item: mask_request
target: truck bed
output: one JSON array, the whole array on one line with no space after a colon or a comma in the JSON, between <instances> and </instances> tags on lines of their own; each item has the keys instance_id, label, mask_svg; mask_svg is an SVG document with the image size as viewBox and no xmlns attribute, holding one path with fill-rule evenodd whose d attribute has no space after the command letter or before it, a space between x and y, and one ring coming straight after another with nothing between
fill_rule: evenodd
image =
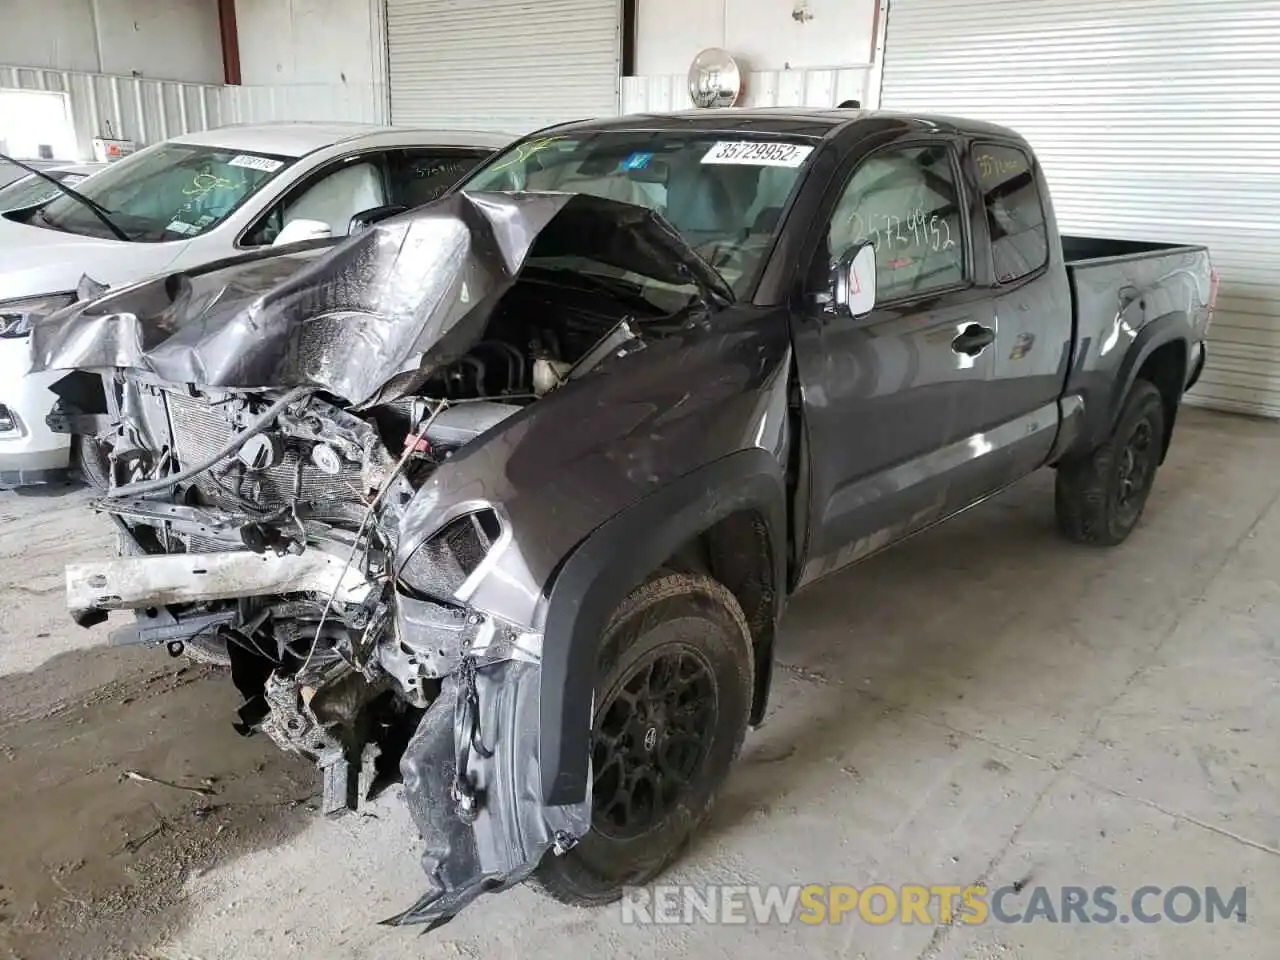
<instances>
[{"instance_id":1,"label":"truck bed","mask_svg":"<svg viewBox=\"0 0 1280 960\"><path fill-rule=\"evenodd\" d=\"M1066 263L1069 268L1085 265L1088 261L1109 260L1132 257L1146 257L1153 254L1167 254L1177 252L1200 252L1206 248L1200 246L1077 236L1062 235L1061 240Z\"/></svg>"},{"instance_id":2,"label":"truck bed","mask_svg":"<svg viewBox=\"0 0 1280 960\"><path fill-rule=\"evenodd\" d=\"M1073 304L1074 351L1066 392L1081 395L1087 408L1106 409L1115 398L1102 397L1120 372L1115 366L1125 351L1115 349L1122 339L1127 347L1149 323L1161 321L1181 323L1189 340L1187 383L1193 382L1204 362L1203 341L1206 330L1213 285L1209 253L1205 246L1070 236L1063 235L1061 239Z\"/></svg>"}]
</instances>

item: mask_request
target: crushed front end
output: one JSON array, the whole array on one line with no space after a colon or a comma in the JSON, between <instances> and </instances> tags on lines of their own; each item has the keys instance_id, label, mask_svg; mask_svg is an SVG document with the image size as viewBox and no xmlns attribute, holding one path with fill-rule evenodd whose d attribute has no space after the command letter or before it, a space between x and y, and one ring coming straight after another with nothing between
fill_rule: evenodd
<instances>
[{"instance_id":1,"label":"crushed front end","mask_svg":"<svg viewBox=\"0 0 1280 960\"><path fill-rule=\"evenodd\" d=\"M323 772L325 812L340 813L398 777L424 840L429 889L396 923L445 921L481 892L503 889L525 878L549 851L563 853L589 831L591 793L562 806L545 804L539 742L544 609L540 606L556 557L529 572L509 514L530 474L519 443L570 443L554 426L529 437L547 403L573 412L575 381L700 322L706 304L732 295L666 223L644 208L572 194L459 194L372 227L326 252L315 249L247 256L134 285L65 311L32 331L33 368L73 371L53 388L60 398L49 425L84 438L108 482L95 506L119 528L119 557L74 564L67 571L68 604L80 623L96 622L115 609L133 614L113 635L116 642L152 644L227 664L243 699L237 726L314 760ZM676 307L655 306L618 278L564 268L582 259L656 279Z\"/></svg>"},{"instance_id":2,"label":"crushed front end","mask_svg":"<svg viewBox=\"0 0 1280 960\"><path fill-rule=\"evenodd\" d=\"M393 923L443 921L480 893L519 883L549 850L565 851L589 828L589 803L547 808L539 799L537 715L542 637L525 625L509 623L464 601L489 558L509 540L499 508L468 503L417 549L399 572L395 561L405 507L428 476L459 447L521 408L513 404L408 398L360 417L306 389L264 392L175 387L127 372L110 378L107 419L115 425L105 447L114 485L94 506L117 523L120 558L72 565L67 570L68 602L79 623L95 622L114 610L132 611L133 619L113 631L113 642L154 644L229 664L233 681L244 697L236 728L267 735L283 749L313 759L322 774L324 813L344 813L398 778L426 846L427 893Z\"/></svg>"}]
</instances>

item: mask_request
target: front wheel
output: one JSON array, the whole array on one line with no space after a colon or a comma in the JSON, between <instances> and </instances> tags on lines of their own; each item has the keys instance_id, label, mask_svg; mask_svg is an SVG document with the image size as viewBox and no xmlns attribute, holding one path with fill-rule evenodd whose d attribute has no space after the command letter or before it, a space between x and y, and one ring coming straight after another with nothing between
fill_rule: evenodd
<instances>
[{"instance_id":1,"label":"front wheel","mask_svg":"<svg viewBox=\"0 0 1280 960\"><path fill-rule=\"evenodd\" d=\"M723 585L704 575L667 573L639 587L620 605L605 631L599 653L592 742L592 825L587 835L565 855L548 854L532 876L533 883L561 902L582 905L603 904L620 898L625 886L647 884L673 862L710 811L715 793L740 750L748 724L753 690L753 655L749 631L739 603Z\"/></svg>"},{"instance_id":2,"label":"front wheel","mask_svg":"<svg viewBox=\"0 0 1280 960\"><path fill-rule=\"evenodd\" d=\"M1134 385L1111 437L1088 455L1060 464L1057 472L1055 502L1059 530L1068 538L1077 542L1108 546L1124 542L1142 515L1163 451L1165 413L1162 395L1151 382L1139 380Z\"/></svg>"}]
</instances>

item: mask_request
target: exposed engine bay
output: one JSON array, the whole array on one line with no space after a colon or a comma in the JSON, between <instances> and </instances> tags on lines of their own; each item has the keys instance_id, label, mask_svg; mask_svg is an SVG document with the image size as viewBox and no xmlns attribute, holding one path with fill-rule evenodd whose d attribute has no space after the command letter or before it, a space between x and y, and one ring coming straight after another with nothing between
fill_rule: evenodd
<instances>
[{"instance_id":1,"label":"exposed engine bay","mask_svg":"<svg viewBox=\"0 0 1280 960\"><path fill-rule=\"evenodd\" d=\"M35 353L49 367L80 367L56 388L63 398L50 424L94 439L110 483L95 506L117 524L121 557L67 567L68 605L81 624L99 622L114 610L134 612L113 634L113 642L153 644L226 663L243 698L236 728L316 761L323 776L325 813L351 810L386 784L402 777L412 814L427 843L428 894L395 922L443 922L480 892L518 883L548 850L564 852L590 827L590 802L547 807L516 773L530 767L543 636L471 604L474 589L509 537L500 505L466 500L432 519L432 529L409 551L401 540L414 495L441 467L548 395L692 321L703 290L680 261L661 278L672 309L648 301L624 278L566 269L529 246L544 228L552 259L577 235L598 251L601 235L622 237L617 267L645 266L668 237L654 232L647 212L604 201L560 195L501 203L459 196L407 221L382 224L321 258L273 258L233 269L218 264L204 277L169 277L113 294L68 316L36 338ZM386 288L351 292L351 276L405 277L422 222L428 238L453 237L445 269L430 255L397 300ZM515 214L535 212L520 249L500 232ZM597 217L600 207L644 221L632 235ZM243 386L271 368L278 374L272 387ZM273 339L281 360L268 362L260 340ZM186 370L204 378L171 379Z\"/></svg>"},{"instance_id":2,"label":"exposed engine bay","mask_svg":"<svg viewBox=\"0 0 1280 960\"><path fill-rule=\"evenodd\" d=\"M228 658L246 702L240 711L242 731L263 730L282 748L316 759L325 770L325 812L352 807L376 785L383 739L402 742L440 692L441 680L457 672L463 652L504 639L456 598L503 531L493 510L477 511L452 522L411 557L413 587L397 581L393 517L427 475L454 453L563 382L589 372L603 360L643 345L634 320L562 305L560 323L523 322L552 306L553 288L537 282L514 288L492 323L491 337L426 380L420 393L356 414L306 388L273 393L172 387L128 374L112 379L111 432L100 438L113 484L98 507L118 521L123 555L200 556L199 565L178 564L146 581L72 582L72 607L87 611L136 607L138 621L117 631L118 642L163 643L176 655L186 643L203 643ZM398 591L399 624L392 621L388 596Z\"/></svg>"}]
</instances>

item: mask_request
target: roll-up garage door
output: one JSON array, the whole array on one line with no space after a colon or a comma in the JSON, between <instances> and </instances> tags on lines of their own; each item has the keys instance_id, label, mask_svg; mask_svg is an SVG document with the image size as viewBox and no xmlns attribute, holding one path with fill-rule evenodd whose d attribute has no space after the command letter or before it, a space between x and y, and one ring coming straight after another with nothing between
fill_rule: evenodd
<instances>
[{"instance_id":1,"label":"roll-up garage door","mask_svg":"<svg viewBox=\"0 0 1280 960\"><path fill-rule=\"evenodd\" d=\"M1063 232L1208 244L1221 279L1207 369L1189 400L1208 406L1280 417L1280 93L1280 0L889 0L881 101L883 108L951 114L1004 123L1025 135L1041 157Z\"/></svg>"},{"instance_id":2,"label":"roll-up garage door","mask_svg":"<svg viewBox=\"0 0 1280 960\"><path fill-rule=\"evenodd\" d=\"M519 134L551 123L617 113L620 69L621 0L387 0L388 67L392 122L401 125L490 130Z\"/></svg>"}]
</instances>

